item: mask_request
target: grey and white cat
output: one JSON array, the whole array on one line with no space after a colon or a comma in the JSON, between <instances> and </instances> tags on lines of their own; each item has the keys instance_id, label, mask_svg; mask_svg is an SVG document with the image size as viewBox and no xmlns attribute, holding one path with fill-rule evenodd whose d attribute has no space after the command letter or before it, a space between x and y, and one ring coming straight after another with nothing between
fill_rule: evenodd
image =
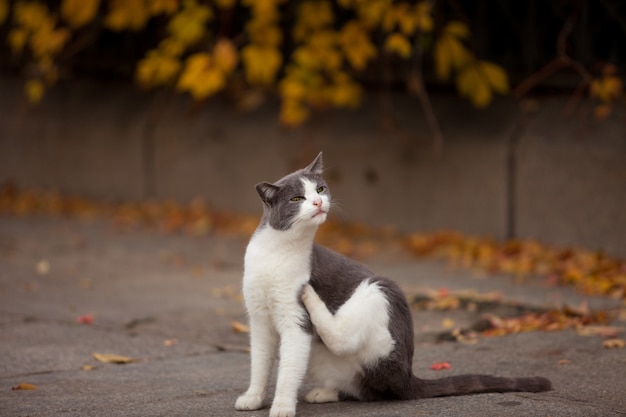
<instances>
[{"instance_id":1,"label":"grey and white cat","mask_svg":"<svg viewBox=\"0 0 626 417\"><path fill-rule=\"evenodd\" d=\"M238 398L235 405L237 410L255 410L261 408L266 397L268 381L277 353L280 358L275 396L270 411L270 417L295 416L298 391L307 371L317 386L306 395L305 400L312 403L332 402L347 399L366 401L395 399L404 400L479 393L520 391L539 392L551 389L551 382L542 377L506 378L483 375L462 375L433 380L418 379L412 372L413 342L412 316L404 294L393 281L378 276L359 263L314 243L314 236L319 225L325 221L330 207L330 192L322 177L322 153L309 165L273 183L262 182L255 187L264 203L263 216L247 247L244 262L243 292L250 322L251 338L251 378L248 390Z\"/></svg>"}]
</instances>

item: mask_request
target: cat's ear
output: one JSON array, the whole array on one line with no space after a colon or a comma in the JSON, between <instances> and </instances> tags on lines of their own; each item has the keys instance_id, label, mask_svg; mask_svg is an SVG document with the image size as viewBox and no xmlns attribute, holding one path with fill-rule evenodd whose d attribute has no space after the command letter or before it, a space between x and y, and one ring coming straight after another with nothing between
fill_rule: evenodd
<instances>
[{"instance_id":1,"label":"cat's ear","mask_svg":"<svg viewBox=\"0 0 626 417\"><path fill-rule=\"evenodd\" d=\"M318 155L310 165L305 168L305 170L313 174L322 176L323 170L323 166L322 153L321 151Z\"/></svg>"},{"instance_id":2,"label":"cat's ear","mask_svg":"<svg viewBox=\"0 0 626 417\"><path fill-rule=\"evenodd\" d=\"M270 205L270 202L276 194L279 189L279 187L273 184L266 182L262 182L256 185L256 189L259 195L265 204Z\"/></svg>"}]
</instances>

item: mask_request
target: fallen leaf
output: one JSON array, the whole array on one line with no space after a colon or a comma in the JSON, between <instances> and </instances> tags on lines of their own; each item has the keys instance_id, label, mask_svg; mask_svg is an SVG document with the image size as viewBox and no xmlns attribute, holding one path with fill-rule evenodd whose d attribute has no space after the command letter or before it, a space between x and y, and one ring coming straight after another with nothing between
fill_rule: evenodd
<instances>
[{"instance_id":1,"label":"fallen leaf","mask_svg":"<svg viewBox=\"0 0 626 417\"><path fill-rule=\"evenodd\" d=\"M137 359L115 354L92 353L93 357L100 362L104 363L125 364L131 363L137 361Z\"/></svg>"},{"instance_id":2,"label":"fallen leaf","mask_svg":"<svg viewBox=\"0 0 626 417\"><path fill-rule=\"evenodd\" d=\"M439 371L440 370L450 369L451 367L450 363L448 362L435 362L437 363L433 363L430 367L431 370Z\"/></svg>"},{"instance_id":3,"label":"fallen leaf","mask_svg":"<svg viewBox=\"0 0 626 417\"><path fill-rule=\"evenodd\" d=\"M174 338L172 339L167 339L163 341L164 346L169 347L178 344L178 339Z\"/></svg>"},{"instance_id":4,"label":"fallen leaf","mask_svg":"<svg viewBox=\"0 0 626 417\"><path fill-rule=\"evenodd\" d=\"M441 326L446 329L450 329L454 328L455 324L455 323L452 319L448 318L446 318L442 320Z\"/></svg>"},{"instance_id":5,"label":"fallen leaf","mask_svg":"<svg viewBox=\"0 0 626 417\"><path fill-rule=\"evenodd\" d=\"M23 382L19 384L18 385L11 388L13 391L22 390L36 390L39 388L38 387L32 384Z\"/></svg>"},{"instance_id":6,"label":"fallen leaf","mask_svg":"<svg viewBox=\"0 0 626 417\"><path fill-rule=\"evenodd\" d=\"M36 272L40 275L46 275L49 273L50 269L50 262L45 259L40 261L36 264Z\"/></svg>"},{"instance_id":7,"label":"fallen leaf","mask_svg":"<svg viewBox=\"0 0 626 417\"><path fill-rule=\"evenodd\" d=\"M84 365L80 368L84 371L91 371L97 369L97 367L92 365Z\"/></svg>"},{"instance_id":8,"label":"fallen leaf","mask_svg":"<svg viewBox=\"0 0 626 417\"><path fill-rule=\"evenodd\" d=\"M235 333L249 333L250 330L248 326L235 320L234 319L231 323L232 328Z\"/></svg>"},{"instance_id":9,"label":"fallen leaf","mask_svg":"<svg viewBox=\"0 0 626 417\"><path fill-rule=\"evenodd\" d=\"M562 359L558 361L558 364L561 365L567 365L571 363L571 360L566 359Z\"/></svg>"},{"instance_id":10,"label":"fallen leaf","mask_svg":"<svg viewBox=\"0 0 626 417\"><path fill-rule=\"evenodd\" d=\"M621 329L617 327L610 326L590 325L585 326L580 326L576 328L577 335L586 336L616 337L619 333Z\"/></svg>"},{"instance_id":11,"label":"fallen leaf","mask_svg":"<svg viewBox=\"0 0 626 417\"><path fill-rule=\"evenodd\" d=\"M625 348L626 346L626 340L622 339L614 338L613 339L609 339L604 341L603 343L603 347L607 349L612 349L619 348L617 349Z\"/></svg>"},{"instance_id":12,"label":"fallen leaf","mask_svg":"<svg viewBox=\"0 0 626 417\"><path fill-rule=\"evenodd\" d=\"M85 314L87 315L82 315L77 318L77 322L78 324L89 325L93 324L94 319L92 314Z\"/></svg>"}]
</instances>

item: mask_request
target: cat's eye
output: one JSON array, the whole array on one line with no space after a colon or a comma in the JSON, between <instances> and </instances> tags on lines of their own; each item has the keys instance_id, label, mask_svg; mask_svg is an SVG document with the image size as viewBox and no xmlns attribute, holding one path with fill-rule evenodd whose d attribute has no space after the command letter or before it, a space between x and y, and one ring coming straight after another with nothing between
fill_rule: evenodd
<instances>
[{"instance_id":1,"label":"cat's eye","mask_svg":"<svg viewBox=\"0 0 626 417\"><path fill-rule=\"evenodd\" d=\"M318 194L323 192L325 191L325 187L323 186L319 186L316 191L317 191Z\"/></svg>"},{"instance_id":2,"label":"cat's eye","mask_svg":"<svg viewBox=\"0 0 626 417\"><path fill-rule=\"evenodd\" d=\"M290 199L290 201L295 202L301 201L305 199L304 197L300 196L295 196Z\"/></svg>"}]
</instances>

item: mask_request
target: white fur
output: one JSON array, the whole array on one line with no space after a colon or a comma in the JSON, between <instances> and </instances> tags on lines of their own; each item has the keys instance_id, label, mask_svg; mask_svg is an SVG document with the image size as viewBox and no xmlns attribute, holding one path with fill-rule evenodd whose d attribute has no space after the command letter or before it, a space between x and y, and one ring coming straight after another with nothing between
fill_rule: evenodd
<instances>
[{"instance_id":1,"label":"white fur","mask_svg":"<svg viewBox=\"0 0 626 417\"><path fill-rule=\"evenodd\" d=\"M307 284L303 292L302 299L318 334L323 342L314 345L311 353L310 366L310 373L313 378L323 388L315 388L306 397L307 402L321 402L338 401L338 391L346 392L359 399L358 387L354 386L355 377L362 372L364 367L372 365L381 358L387 357L394 347L394 341L388 329L389 319L387 299L379 286L366 280L360 284L347 302L333 315L311 286Z\"/></svg>"},{"instance_id":2,"label":"white fur","mask_svg":"<svg viewBox=\"0 0 626 417\"><path fill-rule=\"evenodd\" d=\"M235 405L238 410L253 410L261 408L267 392L267 385L277 350L281 353L275 397L270 412L271 417L295 417L297 394L307 368L312 337L301 328L305 314L298 300L299 292L310 276L310 259L314 235L319 225L325 221L330 204L328 196L317 193L317 184L302 178L305 199L302 203L292 226L287 231L278 231L267 225L258 229L249 242L244 260L243 294L250 319L251 335L251 379L249 389L238 398Z\"/></svg>"}]
</instances>

